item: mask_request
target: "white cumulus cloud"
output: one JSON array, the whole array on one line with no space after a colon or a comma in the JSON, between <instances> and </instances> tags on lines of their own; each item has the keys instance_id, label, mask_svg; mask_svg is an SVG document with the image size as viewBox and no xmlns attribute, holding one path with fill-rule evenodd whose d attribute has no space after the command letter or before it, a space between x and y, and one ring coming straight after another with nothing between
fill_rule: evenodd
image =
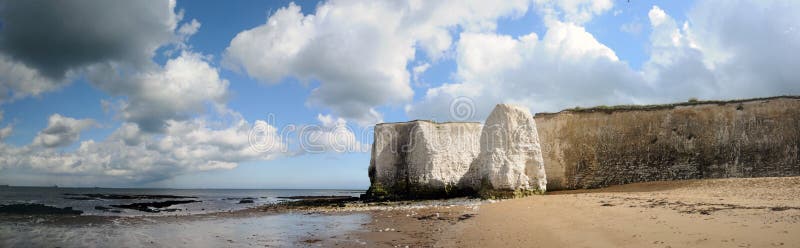
<instances>
[{"instance_id":1,"label":"white cumulus cloud","mask_svg":"<svg viewBox=\"0 0 800 248\"><path fill-rule=\"evenodd\" d=\"M118 73L127 69L124 65L110 64L94 67L91 79L97 86L113 95L127 96L120 109L125 120L138 124L140 129L147 132L162 132L169 120L182 120L187 118L193 113L197 113L206 109L205 103L223 105L227 100L229 82L219 76L219 70L211 65L209 61L200 54L189 51L182 51L180 55L167 61L163 67L157 66L127 74Z\"/></svg>"},{"instance_id":2,"label":"white cumulus cloud","mask_svg":"<svg viewBox=\"0 0 800 248\"><path fill-rule=\"evenodd\" d=\"M341 118L337 118L331 115L326 115L318 114L317 119L320 124L310 125L305 125L299 128L298 133L299 154L307 153L311 154L316 153L333 152L337 153L358 152L367 152L370 148L368 141L363 142L370 134L366 132L371 129L355 129L347 125L347 121ZM356 138L361 137L362 139Z\"/></svg>"},{"instance_id":3,"label":"white cumulus cloud","mask_svg":"<svg viewBox=\"0 0 800 248\"><path fill-rule=\"evenodd\" d=\"M104 140L87 140L82 142L75 151L59 151L52 149L45 149L40 146L62 146L78 140L79 131L94 123L88 120L78 120L56 114L52 116L49 124L30 145L19 147L0 142L0 170L7 171L40 173L60 176L66 178L84 178L85 182L75 182L86 184L104 183L108 184L153 182L196 171L227 169L235 168L239 163L257 160L268 160L288 154L285 140L280 139L275 128L263 121L254 122L267 127L266 131L271 140L259 140L259 142L272 142L270 150L254 149L250 136L254 125L243 119L238 113L230 112L230 122L223 122L202 118L180 121L170 120L169 126L162 135L140 135L135 124L124 123L111 135Z\"/></svg>"},{"instance_id":4,"label":"white cumulus cloud","mask_svg":"<svg viewBox=\"0 0 800 248\"><path fill-rule=\"evenodd\" d=\"M453 120L449 103L462 96L470 99L474 113L470 120L484 120L495 104L504 102L520 104L529 107L535 111L550 111L579 105L583 106L625 102L631 100L645 86L640 84L639 75L618 59L612 50L599 42L582 27L572 23L552 22L544 36L540 38L534 33L517 38L504 35L482 33L478 34L465 33L461 35L457 51L457 75L460 82L446 84L440 87L429 89L423 100L407 108L407 112L412 118L431 118L439 120Z\"/></svg>"},{"instance_id":5,"label":"white cumulus cloud","mask_svg":"<svg viewBox=\"0 0 800 248\"><path fill-rule=\"evenodd\" d=\"M320 4L313 14L305 15L300 12L300 7L292 4L275 12L263 25L238 33L225 51L225 62L233 68L241 69L250 76L269 83L277 82L284 78L292 77L307 81L319 82L319 86L313 89L308 100L309 105L327 107L338 115L364 125L381 121L383 116L374 109L378 106L408 102L413 96L407 64L416 57L415 48L422 48L428 56L435 59L440 57L451 47L452 39L450 29L459 26L469 30L495 30L497 18L501 16L517 16L527 11L528 1L487 2L483 1L402 1L394 2L370 1L341 1L333 0Z\"/></svg>"},{"instance_id":6,"label":"white cumulus cloud","mask_svg":"<svg viewBox=\"0 0 800 248\"><path fill-rule=\"evenodd\" d=\"M688 20L681 24L658 6L653 6L648 13L651 29L648 59L638 72L616 56L615 52L598 40L582 26L585 17L600 14L609 9L599 2L573 1L537 1L547 29L543 38L534 33L521 37L513 37L491 33L463 33L458 44L456 59L458 68L456 81L428 89L423 100L405 107L410 118L430 118L442 120L453 120L448 104L455 99L471 98L475 114L472 120L482 120L494 104L505 102L521 104L535 112L559 110L575 106L658 103L682 101L695 97L703 99L723 99L757 97L800 93L800 71L793 69L800 66L800 61L793 51L800 50L800 33L798 29L800 5L794 1L742 1L733 2L701 1L688 13Z\"/></svg>"}]
</instances>

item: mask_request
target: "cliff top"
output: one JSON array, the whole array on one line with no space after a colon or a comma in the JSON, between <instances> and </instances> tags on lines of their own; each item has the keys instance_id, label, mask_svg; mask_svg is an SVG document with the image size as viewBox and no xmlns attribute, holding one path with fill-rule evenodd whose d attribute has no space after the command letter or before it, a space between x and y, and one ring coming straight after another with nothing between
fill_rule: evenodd
<instances>
[{"instance_id":1,"label":"cliff top","mask_svg":"<svg viewBox=\"0 0 800 248\"><path fill-rule=\"evenodd\" d=\"M479 122L455 122L451 121L443 122L438 122L430 120L416 119L414 120L402 122L393 122L379 123L375 125L397 124L404 124L418 122L427 122L435 124L482 124Z\"/></svg>"},{"instance_id":2,"label":"cliff top","mask_svg":"<svg viewBox=\"0 0 800 248\"><path fill-rule=\"evenodd\" d=\"M534 114L537 116L543 116L554 115L562 113L592 113L596 112L611 113L621 111L647 111L669 109L682 106L691 106L713 104L721 105L741 103L759 101L779 99L800 99L800 96L784 95L780 96L757 98L726 100L701 100L691 99L686 102L663 104L639 105L622 105L608 106L604 105L587 108L578 107L567 109L557 112L544 112Z\"/></svg>"}]
</instances>

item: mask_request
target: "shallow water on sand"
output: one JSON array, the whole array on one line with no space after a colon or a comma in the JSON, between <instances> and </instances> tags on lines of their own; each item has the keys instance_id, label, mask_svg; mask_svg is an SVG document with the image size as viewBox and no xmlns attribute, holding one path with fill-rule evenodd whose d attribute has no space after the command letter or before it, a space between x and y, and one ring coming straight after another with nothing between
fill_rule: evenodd
<instances>
[{"instance_id":1,"label":"shallow water on sand","mask_svg":"<svg viewBox=\"0 0 800 248\"><path fill-rule=\"evenodd\" d=\"M317 238L331 240L349 247L364 244L359 240L351 240L341 235L358 229L362 224L370 222L370 215L362 213L340 214L335 215L290 213L281 214L241 217L207 217L199 218L169 217L154 217L116 218L111 221L103 221L96 223L76 223L64 222L43 224L35 219L14 222L0 221L0 247L264 247L310 245Z\"/></svg>"}]
</instances>

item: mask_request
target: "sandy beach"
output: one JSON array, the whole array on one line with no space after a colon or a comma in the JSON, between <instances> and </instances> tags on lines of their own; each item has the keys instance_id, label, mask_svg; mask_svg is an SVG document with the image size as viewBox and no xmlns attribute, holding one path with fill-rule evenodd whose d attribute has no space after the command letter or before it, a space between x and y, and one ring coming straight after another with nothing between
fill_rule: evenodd
<instances>
[{"instance_id":1,"label":"sandy beach","mask_svg":"<svg viewBox=\"0 0 800 248\"><path fill-rule=\"evenodd\" d=\"M52 244L64 247L93 245L163 247L281 247L292 246L315 247L622 247L800 247L800 177L778 178L716 179L642 183L614 186L601 189L562 191L516 199L498 201L461 198L442 200L392 202L371 202L306 199L302 202L268 205L242 210L205 214L165 216L67 216L54 218L23 216L4 218L0 225L0 246L37 246Z\"/></svg>"},{"instance_id":2,"label":"sandy beach","mask_svg":"<svg viewBox=\"0 0 800 248\"><path fill-rule=\"evenodd\" d=\"M800 177L784 178L720 179L641 183L617 186L601 189L550 192L546 195L483 204L478 207L440 207L421 210L402 210L371 212L372 219L365 229L351 234L373 246L396 247L415 246L444 247L800 247ZM321 243L328 246L336 243Z\"/></svg>"}]
</instances>

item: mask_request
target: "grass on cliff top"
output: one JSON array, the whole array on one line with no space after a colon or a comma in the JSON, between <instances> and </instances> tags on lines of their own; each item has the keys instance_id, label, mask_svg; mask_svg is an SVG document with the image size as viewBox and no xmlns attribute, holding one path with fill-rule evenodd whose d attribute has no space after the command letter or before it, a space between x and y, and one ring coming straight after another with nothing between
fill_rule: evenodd
<instances>
[{"instance_id":1,"label":"grass on cliff top","mask_svg":"<svg viewBox=\"0 0 800 248\"><path fill-rule=\"evenodd\" d=\"M545 112L535 114L538 115L552 115L564 112L583 113L589 113L598 112L611 113L617 111L643 111L654 110L671 109L680 106L689 106L709 104L715 104L722 105L758 101L778 99L800 99L800 96L790 96L787 95L783 96L779 96L758 98L727 100L699 100L695 98L692 98L685 102L662 104L640 105L621 105L609 106L603 105L585 108L581 107L576 107L553 113Z\"/></svg>"}]
</instances>

